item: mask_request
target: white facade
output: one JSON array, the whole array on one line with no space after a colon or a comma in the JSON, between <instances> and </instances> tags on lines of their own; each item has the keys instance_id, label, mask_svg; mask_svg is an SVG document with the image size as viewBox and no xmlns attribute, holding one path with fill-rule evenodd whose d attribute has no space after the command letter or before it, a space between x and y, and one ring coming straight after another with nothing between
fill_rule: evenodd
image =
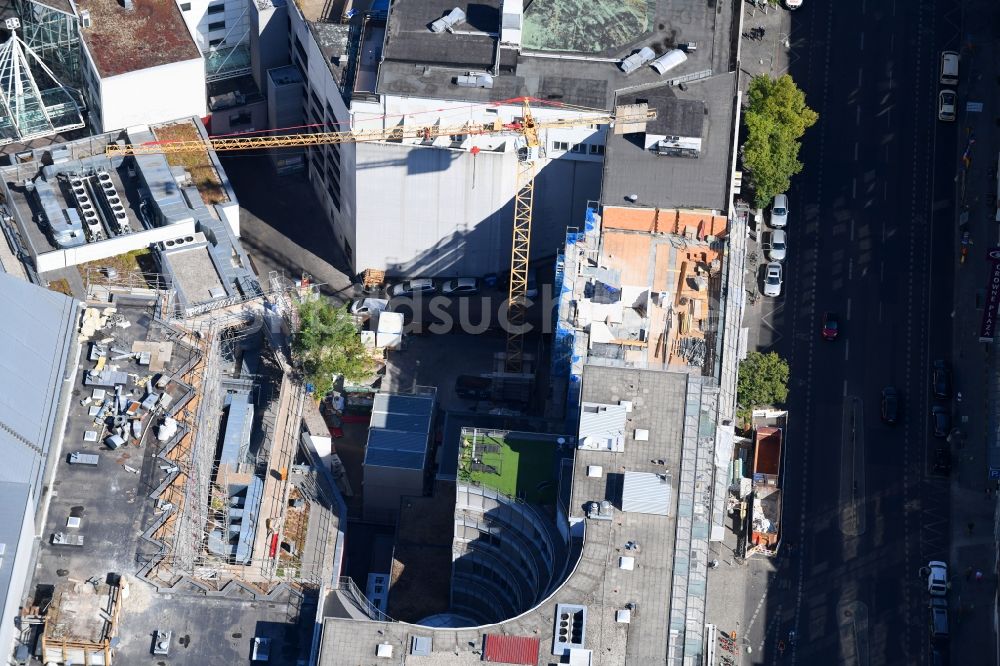
<instances>
[{"instance_id":1,"label":"white facade","mask_svg":"<svg viewBox=\"0 0 1000 666\"><path fill-rule=\"evenodd\" d=\"M248 0L178 0L177 4L192 36L202 53L207 53L210 49L236 45L247 42L249 35Z\"/></svg>"},{"instance_id":2,"label":"white facade","mask_svg":"<svg viewBox=\"0 0 1000 666\"><path fill-rule=\"evenodd\" d=\"M309 178L327 214L336 242L343 248L356 273L368 268L383 269L396 276L476 276L509 270L516 174L515 135L439 139L427 146L418 140L393 143L328 146L307 151ZM303 97L307 123L326 123L329 129L387 127L391 124L461 126L468 122L491 122L498 117L509 122L523 113L519 105L500 107L472 106L467 102L382 95L375 101L357 98L348 110L329 67L296 3L292 3L289 13L292 32L292 62L305 72L306 88ZM566 226L575 226L583 217L587 200L599 199L605 128L584 126L543 132L542 143L546 159L540 160L536 180L532 242L533 259L549 258L563 245ZM534 107L535 117L565 117L572 112Z\"/></svg>"},{"instance_id":3,"label":"white facade","mask_svg":"<svg viewBox=\"0 0 1000 666\"><path fill-rule=\"evenodd\" d=\"M91 118L98 125L94 129L103 132L115 131L136 125L149 125L192 116L203 118L207 115L205 68L201 58L180 61L103 78L99 74L89 50L84 45L81 66Z\"/></svg>"}]
</instances>

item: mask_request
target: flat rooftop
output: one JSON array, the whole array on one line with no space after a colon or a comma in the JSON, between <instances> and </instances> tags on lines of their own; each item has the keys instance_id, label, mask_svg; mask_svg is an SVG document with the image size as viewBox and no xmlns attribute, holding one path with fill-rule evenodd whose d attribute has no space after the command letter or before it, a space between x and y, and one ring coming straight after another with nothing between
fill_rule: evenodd
<instances>
[{"instance_id":1,"label":"flat rooftop","mask_svg":"<svg viewBox=\"0 0 1000 666\"><path fill-rule=\"evenodd\" d=\"M618 68L619 60L648 45L659 55L685 42L698 45L685 62L666 74L666 78L731 71L732 5L700 0L646 0L634 3L573 0L537 0L529 5L525 17L521 51L509 48L497 49L501 0L396 0L390 10L382 62L378 76L378 93L490 103L521 96L596 109L611 110L619 89L653 85L665 80L647 65L627 76ZM457 75L492 70L498 56L500 72L490 89L461 87L456 84ZM428 25L458 6L468 17L454 27L454 32L433 33Z\"/></svg>"},{"instance_id":2,"label":"flat rooftop","mask_svg":"<svg viewBox=\"0 0 1000 666\"><path fill-rule=\"evenodd\" d=\"M565 582L551 597L531 611L503 623L459 629L438 629L399 622L371 622L329 617L325 619L318 663L329 666L351 663L374 663L376 648L381 644L392 645L394 658L405 664L472 664L481 662L485 634L534 637L541 640L537 663L548 664L557 661L552 655L557 603L587 606L584 648L592 651L592 665L665 664L670 640L671 595L674 576L674 550L681 492L676 486L681 473L687 411L704 412L702 380L679 373L587 365L583 377L582 401L617 405L621 401L632 402L626 421L626 440L622 452L577 449L573 467L573 485L569 505L570 521L584 521L585 529L581 557ZM612 521L585 518L585 507L591 502L607 499L620 508L623 471L667 474L674 489L668 516L615 510ZM432 652L426 656L409 655L410 639L415 636L432 638ZM629 624L616 622L616 613L630 603L636 604ZM649 430L648 441L637 442L633 436L636 429ZM633 569L619 568L621 556L634 557ZM602 468L601 476L588 476L587 470L594 465ZM676 649L683 653L683 623Z\"/></svg>"},{"instance_id":3,"label":"flat rooftop","mask_svg":"<svg viewBox=\"0 0 1000 666\"><path fill-rule=\"evenodd\" d=\"M182 291L189 305L195 305L213 300L226 293L223 283L220 279L208 247L203 245L182 251L166 253L161 255L163 261L169 264L175 287Z\"/></svg>"},{"instance_id":4,"label":"flat rooftop","mask_svg":"<svg viewBox=\"0 0 1000 666\"><path fill-rule=\"evenodd\" d=\"M135 0L131 10L125 9L118 0L80 0L76 4L79 11L89 11L91 24L89 28L81 27L80 32L101 76L105 78L173 63L201 58L201 54L189 32L177 4L172 0Z\"/></svg>"},{"instance_id":5,"label":"flat rooftop","mask_svg":"<svg viewBox=\"0 0 1000 666\"><path fill-rule=\"evenodd\" d=\"M608 133L601 200L605 206L631 206L645 208L686 208L724 211L728 209L729 179L733 143L735 100L737 79L735 73L725 73L684 84L686 89L667 85L618 95L617 104L631 104L644 101L657 110L658 118L647 125L647 134L693 136L685 133L699 130L701 149L698 158L660 155L647 148L644 134L617 135ZM694 103L703 104L703 120L691 117Z\"/></svg>"}]
</instances>

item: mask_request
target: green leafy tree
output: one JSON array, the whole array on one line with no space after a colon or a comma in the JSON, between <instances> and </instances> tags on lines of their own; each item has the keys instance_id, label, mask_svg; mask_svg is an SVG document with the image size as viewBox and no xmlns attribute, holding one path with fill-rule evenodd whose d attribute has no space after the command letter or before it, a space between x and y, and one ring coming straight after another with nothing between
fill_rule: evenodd
<instances>
[{"instance_id":1,"label":"green leafy tree","mask_svg":"<svg viewBox=\"0 0 1000 666\"><path fill-rule=\"evenodd\" d=\"M335 307L326 299L320 298L299 304L299 330L293 344L293 351L302 368L306 381L314 385L317 395L322 396L332 390L334 375L342 375L349 381L359 381L371 374L375 364L361 341L357 325L346 307Z\"/></svg>"},{"instance_id":2,"label":"green leafy tree","mask_svg":"<svg viewBox=\"0 0 1000 666\"><path fill-rule=\"evenodd\" d=\"M743 165L751 173L757 206L764 207L778 194L789 190L791 176L799 173L804 168L798 157L801 138L807 129L817 122L818 114L807 106L804 93L797 87L791 77L786 74L774 80L767 75L759 75L751 80L747 95L748 103L744 118L746 129L746 140L743 146Z\"/></svg>"},{"instance_id":3,"label":"green leafy tree","mask_svg":"<svg viewBox=\"0 0 1000 666\"><path fill-rule=\"evenodd\" d=\"M788 389L789 368L787 362L774 351L766 354L751 351L740 365L737 389L737 399L740 421L747 421L751 410L758 406L783 404L787 397Z\"/></svg>"}]
</instances>

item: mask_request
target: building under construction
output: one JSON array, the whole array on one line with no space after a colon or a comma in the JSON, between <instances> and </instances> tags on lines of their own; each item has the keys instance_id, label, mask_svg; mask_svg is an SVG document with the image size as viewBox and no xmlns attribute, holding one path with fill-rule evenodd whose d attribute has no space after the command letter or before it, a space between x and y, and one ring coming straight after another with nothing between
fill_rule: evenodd
<instances>
[{"instance_id":1,"label":"building under construction","mask_svg":"<svg viewBox=\"0 0 1000 666\"><path fill-rule=\"evenodd\" d=\"M338 546L340 518L335 488L299 447L306 392L290 373L288 334L295 326L295 299L311 296L275 273L260 294L243 300L220 299L194 316L187 314L159 276L120 275L113 279L91 271L87 299L78 322L79 361L65 432L66 457L56 463L59 493L52 498L32 587L21 613L20 643L53 664L110 664L113 657L125 663L149 651L148 636L154 633L169 653L172 632L202 603L206 635L220 616L217 605L252 599L269 601L238 613L250 641L261 613L273 613L263 623L289 633L313 622L303 600L316 597L323 586L335 583L333 553ZM202 640L204 663L231 663L233 656ZM289 635L286 649L309 651L301 635Z\"/></svg>"}]
</instances>

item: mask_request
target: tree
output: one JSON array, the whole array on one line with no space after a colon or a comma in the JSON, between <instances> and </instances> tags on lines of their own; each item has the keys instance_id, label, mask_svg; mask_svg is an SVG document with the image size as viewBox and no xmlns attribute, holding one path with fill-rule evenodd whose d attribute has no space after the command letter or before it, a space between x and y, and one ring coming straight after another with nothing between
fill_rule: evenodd
<instances>
[{"instance_id":1,"label":"tree","mask_svg":"<svg viewBox=\"0 0 1000 666\"><path fill-rule=\"evenodd\" d=\"M742 416L741 420L745 420L749 413L754 407L768 405L780 405L786 400L788 392L787 384L789 376L789 368L787 362L774 352L766 354L751 351L740 365L737 389L737 402Z\"/></svg>"},{"instance_id":2,"label":"tree","mask_svg":"<svg viewBox=\"0 0 1000 666\"><path fill-rule=\"evenodd\" d=\"M804 93L797 87L791 77L787 74L773 80L767 75L758 75L751 80L747 94L748 104L744 117L747 138L743 146L743 165L751 173L757 206L764 207L778 194L788 190L791 176L798 174L804 168L798 157L800 146L799 140L808 128L817 122L818 114L806 105Z\"/></svg>"},{"instance_id":3,"label":"tree","mask_svg":"<svg viewBox=\"0 0 1000 666\"><path fill-rule=\"evenodd\" d=\"M357 325L345 306L336 307L323 297L299 304L299 330L293 344L293 351L302 368L306 381L314 385L317 396L323 396L332 389L334 376L339 374L349 381L361 381L373 371L374 363L361 341Z\"/></svg>"}]
</instances>

